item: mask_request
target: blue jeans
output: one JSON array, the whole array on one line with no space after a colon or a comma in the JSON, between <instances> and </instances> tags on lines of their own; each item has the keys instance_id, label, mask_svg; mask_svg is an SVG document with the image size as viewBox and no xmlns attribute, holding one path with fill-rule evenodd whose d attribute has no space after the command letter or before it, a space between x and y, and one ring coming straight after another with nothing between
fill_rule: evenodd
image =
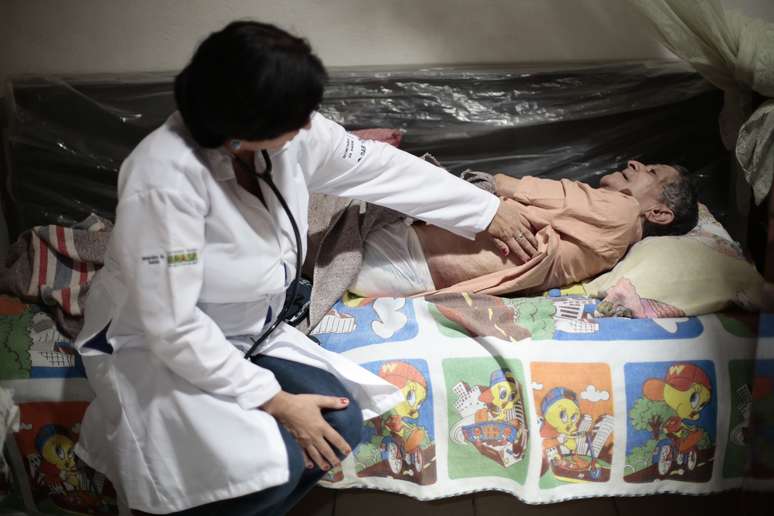
<instances>
[{"instance_id":1,"label":"blue jeans","mask_svg":"<svg viewBox=\"0 0 774 516\"><path fill-rule=\"evenodd\" d=\"M287 450L290 475L289 481L284 484L236 498L219 501L179 512L173 514L185 516L276 516L285 514L316 484L325 473L316 466L306 470L301 447L284 427L278 424ZM360 441L363 424L361 409L338 379L326 371L320 369L286 360L264 356L256 356L252 361L258 365L272 371L284 391L294 394L316 394L347 398L351 401L345 410L324 410L323 417L347 442L354 449Z\"/></svg>"}]
</instances>

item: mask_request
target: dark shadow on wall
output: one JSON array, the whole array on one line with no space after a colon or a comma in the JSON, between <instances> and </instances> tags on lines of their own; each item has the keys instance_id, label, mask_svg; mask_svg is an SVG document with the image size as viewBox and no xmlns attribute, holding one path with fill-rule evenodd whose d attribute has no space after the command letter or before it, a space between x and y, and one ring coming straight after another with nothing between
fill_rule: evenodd
<instances>
[{"instance_id":1,"label":"dark shadow on wall","mask_svg":"<svg viewBox=\"0 0 774 516\"><path fill-rule=\"evenodd\" d=\"M8 252L9 242L9 234L5 209L10 203L7 197L7 188L5 187L7 179L7 174L5 144L5 136L8 123L8 118L5 100L5 97L0 97L0 263L3 263Z\"/></svg>"}]
</instances>

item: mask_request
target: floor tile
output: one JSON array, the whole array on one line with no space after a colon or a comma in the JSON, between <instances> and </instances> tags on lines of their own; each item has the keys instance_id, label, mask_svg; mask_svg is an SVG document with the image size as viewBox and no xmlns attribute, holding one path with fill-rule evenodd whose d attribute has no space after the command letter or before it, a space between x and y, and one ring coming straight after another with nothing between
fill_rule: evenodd
<instances>
[{"instance_id":1,"label":"floor tile","mask_svg":"<svg viewBox=\"0 0 774 516\"><path fill-rule=\"evenodd\" d=\"M510 495L495 493L481 493L475 495L474 505L476 510L476 516L575 516L617 516L614 498L603 498L576 500L552 504L531 505L525 503Z\"/></svg>"},{"instance_id":2,"label":"floor tile","mask_svg":"<svg viewBox=\"0 0 774 516\"><path fill-rule=\"evenodd\" d=\"M337 491L320 487L315 487L286 515L289 516L333 516L334 512L335 499Z\"/></svg>"}]
</instances>

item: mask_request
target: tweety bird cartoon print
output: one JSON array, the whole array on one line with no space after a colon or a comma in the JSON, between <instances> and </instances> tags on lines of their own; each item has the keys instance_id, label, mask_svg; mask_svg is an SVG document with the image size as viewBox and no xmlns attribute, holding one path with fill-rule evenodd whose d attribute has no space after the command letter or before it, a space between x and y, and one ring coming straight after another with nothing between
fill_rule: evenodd
<instances>
[{"instance_id":1,"label":"tweety bird cartoon print","mask_svg":"<svg viewBox=\"0 0 774 516\"><path fill-rule=\"evenodd\" d=\"M434 435L431 392L426 362L417 360L395 360L376 364L365 364L364 366L401 390L404 400L391 410L379 417L370 420L365 424L363 441L355 452L355 458L357 475L361 477L374 476L385 476L425 485L436 481Z\"/></svg>"},{"instance_id":2,"label":"tweety bird cartoon print","mask_svg":"<svg viewBox=\"0 0 774 516\"><path fill-rule=\"evenodd\" d=\"M532 363L532 389L538 414L543 452L540 486L545 489L568 483L593 482L604 482L609 480L612 457L614 420L611 383L609 366L602 364Z\"/></svg>"},{"instance_id":3,"label":"tweety bird cartoon print","mask_svg":"<svg viewBox=\"0 0 774 516\"><path fill-rule=\"evenodd\" d=\"M445 360L443 365L447 388L449 432L449 474L451 478L462 478L485 475L507 477L523 484L527 469L527 448L529 432L527 421L524 383L521 362L513 360L499 362L485 358L461 358Z\"/></svg>"},{"instance_id":4,"label":"tweety bird cartoon print","mask_svg":"<svg viewBox=\"0 0 774 516\"><path fill-rule=\"evenodd\" d=\"M90 514L117 514L117 498L115 490L105 476L89 467L75 455L74 448L79 436L80 421L87 406L87 402L32 402L20 404L21 420L21 430L15 434L16 443L24 459L34 501L40 510L47 513Z\"/></svg>"},{"instance_id":5,"label":"tweety bird cartoon print","mask_svg":"<svg viewBox=\"0 0 774 516\"><path fill-rule=\"evenodd\" d=\"M650 482L661 479L665 479L700 482L709 480L712 474L715 446L716 407L714 381L714 369L709 361L689 362L638 364L626 364L625 371L627 380L628 432L626 470L625 480L631 482Z\"/></svg>"}]
</instances>

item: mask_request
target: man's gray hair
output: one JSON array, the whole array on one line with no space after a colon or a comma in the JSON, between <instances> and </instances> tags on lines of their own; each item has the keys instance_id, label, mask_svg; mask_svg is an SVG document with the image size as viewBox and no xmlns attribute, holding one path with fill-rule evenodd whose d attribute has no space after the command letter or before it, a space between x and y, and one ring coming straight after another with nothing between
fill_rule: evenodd
<instances>
[{"instance_id":1,"label":"man's gray hair","mask_svg":"<svg viewBox=\"0 0 774 516\"><path fill-rule=\"evenodd\" d=\"M678 177L668 182L663 188L661 199L672 211L675 219L669 224L656 224L645 220L643 228L643 237L652 236L682 235L687 233L695 227L698 221L698 196L690 174L689 170L679 164L666 164L678 171Z\"/></svg>"}]
</instances>

